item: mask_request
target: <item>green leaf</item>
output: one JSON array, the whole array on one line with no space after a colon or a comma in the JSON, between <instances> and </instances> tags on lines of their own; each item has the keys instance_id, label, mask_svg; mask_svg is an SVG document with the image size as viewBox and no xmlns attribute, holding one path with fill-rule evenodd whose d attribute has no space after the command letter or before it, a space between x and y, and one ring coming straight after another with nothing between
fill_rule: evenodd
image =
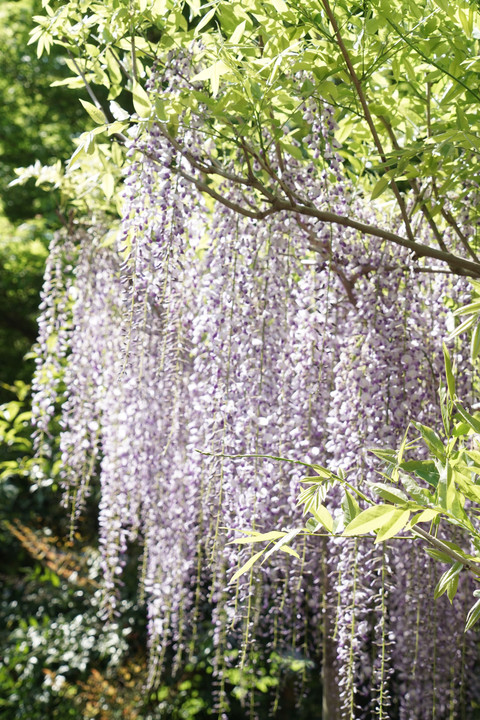
<instances>
[{"instance_id":1,"label":"green leaf","mask_svg":"<svg viewBox=\"0 0 480 720\"><path fill-rule=\"evenodd\" d=\"M332 478L334 474L331 471L324 467L317 464L314 464L310 467L316 472L318 477L320 478L327 479ZM316 478L312 478L310 479L314 479Z\"/></svg>"},{"instance_id":2,"label":"green leaf","mask_svg":"<svg viewBox=\"0 0 480 720\"><path fill-rule=\"evenodd\" d=\"M294 529L286 533L284 537L278 540L275 544L265 555L265 561L271 555L278 550L282 548L282 546L287 544L299 534L302 530L302 528L297 528L299 529Z\"/></svg>"},{"instance_id":3,"label":"green leaf","mask_svg":"<svg viewBox=\"0 0 480 720\"><path fill-rule=\"evenodd\" d=\"M457 544L450 541L442 540L442 543L455 552L461 556L466 559L473 559L473 556L468 554Z\"/></svg>"},{"instance_id":4,"label":"green leaf","mask_svg":"<svg viewBox=\"0 0 480 720\"><path fill-rule=\"evenodd\" d=\"M455 578L459 575L464 566L461 562L455 562L441 577L434 591L434 599L436 600L447 591L449 583Z\"/></svg>"},{"instance_id":5,"label":"green leaf","mask_svg":"<svg viewBox=\"0 0 480 720\"><path fill-rule=\"evenodd\" d=\"M405 450L406 450L407 446L408 433L410 424L409 424L403 436L402 441L399 448L397 456L397 464L399 465L403 462Z\"/></svg>"},{"instance_id":6,"label":"green leaf","mask_svg":"<svg viewBox=\"0 0 480 720\"><path fill-rule=\"evenodd\" d=\"M411 477L401 473L401 482L406 492L407 492L414 502L421 506L430 506L434 501L434 495L423 488Z\"/></svg>"},{"instance_id":7,"label":"green leaf","mask_svg":"<svg viewBox=\"0 0 480 720\"><path fill-rule=\"evenodd\" d=\"M284 0L270 0L270 4L278 11L276 12L283 13L288 12L289 9Z\"/></svg>"},{"instance_id":8,"label":"green leaf","mask_svg":"<svg viewBox=\"0 0 480 720\"><path fill-rule=\"evenodd\" d=\"M357 501L354 496L350 494L349 490L345 490L345 494L344 498L342 502L342 507L344 514L345 525L347 525L360 513L360 509Z\"/></svg>"},{"instance_id":9,"label":"green leaf","mask_svg":"<svg viewBox=\"0 0 480 720\"><path fill-rule=\"evenodd\" d=\"M238 24L229 41L232 45L234 45L238 44L244 33L246 25L246 20L243 20L242 22Z\"/></svg>"},{"instance_id":10,"label":"green leaf","mask_svg":"<svg viewBox=\"0 0 480 720\"><path fill-rule=\"evenodd\" d=\"M405 505L408 501L408 497L400 490L392 486L387 485L382 483L372 483L372 490L379 496L383 499L390 503L394 504Z\"/></svg>"},{"instance_id":11,"label":"green leaf","mask_svg":"<svg viewBox=\"0 0 480 720\"><path fill-rule=\"evenodd\" d=\"M471 468L471 470L478 474L480 473L480 452L475 450L473 450L469 449L465 451L466 455L472 460L473 460L474 464Z\"/></svg>"},{"instance_id":12,"label":"green leaf","mask_svg":"<svg viewBox=\"0 0 480 720\"><path fill-rule=\"evenodd\" d=\"M108 201L113 195L115 186L115 179L111 173L106 173L102 179L102 189L105 195Z\"/></svg>"},{"instance_id":13,"label":"green leaf","mask_svg":"<svg viewBox=\"0 0 480 720\"><path fill-rule=\"evenodd\" d=\"M109 105L110 111L115 120L120 121L125 121L130 117L128 112L123 108L114 100L112 100Z\"/></svg>"},{"instance_id":14,"label":"green leaf","mask_svg":"<svg viewBox=\"0 0 480 720\"><path fill-rule=\"evenodd\" d=\"M427 446L434 456L440 459L443 459L445 455L445 449L441 440L437 434L433 429L418 422L413 422L414 427L418 430Z\"/></svg>"},{"instance_id":15,"label":"green leaf","mask_svg":"<svg viewBox=\"0 0 480 720\"><path fill-rule=\"evenodd\" d=\"M151 112L152 108L149 96L142 86L134 79L132 86L133 103L135 110L140 118L145 118L149 116Z\"/></svg>"},{"instance_id":16,"label":"green leaf","mask_svg":"<svg viewBox=\"0 0 480 720\"><path fill-rule=\"evenodd\" d=\"M278 548L278 549L297 558L298 559L300 559L300 555L294 549L287 545L283 545Z\"/></svg>"},{"instance_id":17,"label":"green leaf","mask_svg":"<svg viewBox=\"0 0 480 720\"><path fill-rule=\"evenodd\" d=\"M451 418L453 406L453 403L449 396L447 391L443 385L442 381L440 381L439 392L440 407L441 411L442 419L446 435L450 437L451 431Z\"/></svg>"},{"instance_id":18,"label":"green leaf","mask_svg":"<svg viewBox=\"0 0 480 720\"><path fill-rule=\"evenodd\" d=\"M209 80L211 84L212 93L215 98L218 93L219 89L220 77L224 74L231 71L230 69L223 61L219 60L214 63L200 72L192 78L192 81L202 81Z\"/></svg>"},{"instance_id":19,"label":"green leaf","mask_svg":"<svg viewBox=\"0 0 480 720\"><path fill-rule=\"evenodd\" d=\"M302 489L298 497L297 505L304 505L303 515L304 515L308 512L312 512L312 509L317 509L323 502L327 494L330 484L324 480L316 481L312 481L302 480L303 483L307 482L307 487Z\"/></svg>"},{"instance_id":20,"label":"green leaf","mask_svg":"<svg viewBox=\"0 0 480 720\"><path fill-rule=\"evenodd\" d=\"M386 189L389 185L389 178L384 176L375 184L375 185L372 191L370 199L373 200L379 197Z\"/></svg>"},{"instance_id":21,"label":"green leaf","mask_svg":"<svg viewBox=\"0 0 480 720\"><path fill-rule=\"evenodd\" d=\"M458 316L466 314L480 314L480 301L476 301L468 304L454 311L453 315Z\"/></svg>"},{"instance_id":22,"label":"green leaf","mask_svg":"<svg viewBox=\"0 0 480 720\"><path fill-rule=\"evenodd\" d=\"M391 464L395 465L397 461L397 455L396 451L392 450L385 450L377 448L373 448L369 451L380 459Z\"/></svg>"},{"instance_id":23,"label":"green leaf","mask_svg":"<svg viewBox=\"0 0 480 720\"><path fill-rule=\"evenodd\" d=\"M464 409L460 404L456 403L455 407L458 413L469 426L473 429L475 433L480 433L480 420L473 416Z\"/></svg>"},{"instance_id":24,"label":"green leaf","mask_svg":"<svg viewBox=\"0 0 480 720\"><path fill-rule=\"evenodd\" d=\"M84 108L92 119L93 119L96 124L101 125L105 124L108 120L102 110L94 105L93 103L80 99L80 101Z\"/></svg>"},{"instance_id":25,"label":"green leaf","mask_svg":"<svg viewBox=\"0 0 480 720\"><path fill-rule=\"evenodd\" d=\"M449 339L453 339L473 326L477 320L476 314L468 318L459 325L454 331L449 334Z\"/></svg>"},{"instance_id":26,"label":"green leaf","mask_svg":"<svg viewBox=\"0 0 480 720\"><path fill-rule=\"evenodd\" d=\"M427 508L412 518L409 524L410 529L417 524L427 522L431 522L436 516L440 514L440 511L432 508Z\"/></svg>"},{"instance_id":27,"label":"green leaf","mask_svg":"<svg viewBox=\"0 0 480 720\"><path fill-rule=\"evenodd\" d=\"M451 603L452 603L458 588L459 577L457 574L455 577L451 579L447 585L447 596L450 602Z\"/></svg>"},{"instance_id":28,"label":"green leaf","mask_svg":"<svg viewBox=\"0 0 480 720\"><path fill-rule=\"evenodd\" d=\"M230 583L231 584L237 581L240 576L249 571L252 567L262 555L266 550L262 550L252 556L231 578Z\"/></svg>"},{"instance_id":29,"label":"green leaf","mask_svg":"<svg viewBox=\"0 0 480 720\"><path fill-rule=\"evenodd\" d=\"M445 343L443 343L443 350L447 383L449 395L452 401L454 400L455 396L455 380L452 367L450 356L448 349Z\"/></svg>"},{"instance_id":30,"label":"green leaf","mask_svg":"<svg viewBox=\"0 0 480 720\"><path fill-rule=\"evenodd\" d=\"M91 138L87 137L91 134L87 133L82 133L79 139L79 143L76 149L70 158L67 164L67 171L72 169L82 156L86 154L86 147L90 142Z\"/></svg>"},{"instance_id":31,"label":"green leaf","mask_svg":"<svg viewBox=\"0 0 480 720\"><path fill-rule=\"evenodd\" d=\"M398 509L389 517L387 522L382 526L378 532L375 540L375 544L385 541L393 537L403 529L408 523L410 516L410 510L404 510Z\"/></svg>"},{"instance_id":32,"label":"green leaf","mask_svg":"<svg viewBox=\"0 0 480 720\"><path fill-rule=\"evenodd\" d=\"M425 548L426 553L431 557L436 560L445 563L450 563L452 559L446 552L441 551L436 548Z\"/></svg>"},{"instance_id":33,"label":"green leaf","mask_svg":"<svg viewBox=\"0 0 480 720\"><path fill-rule=\"evenodd\" d=\"M316 508L312 508L310 511L314 517L329 533L333 533L333 519L330 513L324 505L320 505Z\"/></svg>"},{"instance_id":34,"label":"green leaf","mask_svg":"<svg viewBox=\"0 0 480 720\"><path fill-rule=\"evenodd\" d=\"M424 461L407 461L401 464L401 468L407 472L412 472L419 477L424 480L430 485L436 488L439 480L439 473L434 462L430 460ZM407 491L412 497L418 501L414 494L417 489L421 493L425 491L412 480L410 485L407 485L407 478L405 477L402 481ZM424 502L423 498L420 502Z\"/></svg>"},{"instance_id":35,"label":"green leaf","mask_svg":"<svg viewBox=\"0 0 480 720\"><path fill-rule=\"evenodd\" d=\"M217 6L216 5L208 11L203 17L198 24L195 29L195 36L197 36L201 31L210 21L215 15L217 10Z\"/></svg>"},{"instance_id":36,"label":"green leaf","mask_svg":"<svg viewBox=\"0 0 480 720\"><path fill-rule=\"evenodd\" d=\"M471 345L471 357L474 361L478 356L480 352L480 324L477 324L474 329L472 334Z\"/></svg>"},{"instance_id":37,"label":"green leaf","mask_svg":"<svg viewBox=\"0 0 480 720\"><path fill-rule=\"evenodd\" d=\"M446 461L445 465L441 469L438 487L438 499L439 505L449 512L453 512L453 506L457 492L455 487L453 469L450 462Z\"/></svg>"},{"instance_id":38,"label":"green leaf","mask_svg":"<svg viewBox=\"0 0 480 720\"><path fill-rule=\"evenodd\" d=\"M382 504L371 507L363 511L351 521L344 531L343 536L361 535L377 529L383 526L388 519L396 510L395 506Z\"/></svg>"},{"instance_id":39,"label":"green leaf","mask_svg":"<svg viewBox=\"0 0 480 720\"><path fill-rule=\"evenodd\" d=\"M311 533L315 533L320 529L318 528L322 527L320 523L319 523L312 517L307 519L306 526L306 530Z\"/></svg>"},{"instance_id":40,"label":"green leaf","mask_svg":"<svg viewBox=\"0 0 480 720\"><path fill-rule=\"evenodd\" d=\"M475 625L478 620L480 616L480 599L476 601L476 602L469 611L467 615L465 628L465 632L471 629Z\"/></svg>"},{"instance_id":41,"label":"green leaf","mask_svg":"<svg viewBox=\"0 0 480 720\"><path fill-rule=\"evenodd\" d=\"M229 542L231 543L240 544L249 544L258 542L267 541L277 540L280 538L285 536L286 532L276 531L271 531L266 533L255 533L246 537L237 538Z\"/></svg>"}]
</instances>

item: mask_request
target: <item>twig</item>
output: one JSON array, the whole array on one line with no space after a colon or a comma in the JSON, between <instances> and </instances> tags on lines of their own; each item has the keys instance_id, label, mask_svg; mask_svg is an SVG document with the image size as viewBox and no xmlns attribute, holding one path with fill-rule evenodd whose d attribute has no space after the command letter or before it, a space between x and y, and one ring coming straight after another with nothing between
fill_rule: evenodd
<instances>
[{"instance_id":1,"label":"twig","mask_svg":"<svg viewBox=\"0 0 480 720\"><path fill-rule=\"evenodd\" d=\"M376 147L383 162L387 162L387 158L380 139L374 124L364 92L359 79L356 73L348 51L345 45L334 15L330 7L328 0L322 0L326 12L335 34L340 49L364 112L365 119L368 125ZM409 240L413 241L414 237L412 231L410 223L403 199L398 189L396 182L392 179L390 184L397 201Z\"/></svg>"},{"instance_id":2,"label":"twig","mask_svg":"<svg viewBox=\"0 0 480 720\"><path fill-rule=\"evenodd\" d=\"M421 537L431 545L447 555L453 560L461 563L473 574L480 577L480 568L477 567L462 556L457 553L445 543L422 529L416 526L412 529L412 533Z\"/></svg>"}]
</instances>

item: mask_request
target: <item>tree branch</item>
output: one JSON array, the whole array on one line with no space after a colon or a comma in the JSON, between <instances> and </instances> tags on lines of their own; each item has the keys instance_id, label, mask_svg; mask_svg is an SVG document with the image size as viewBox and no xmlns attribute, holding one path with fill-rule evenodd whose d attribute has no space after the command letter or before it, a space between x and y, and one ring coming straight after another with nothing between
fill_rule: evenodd
<instances>
[{"instance_id":1,"label":"tree branch","mask_svg":"<svg viewBox=\"0 0 480 720\"><path fill-rule=\"evenodd\" d=\"M309 217L313 217L321 221L355 229L363 234L392 242L409 250L418 258L427 257L437 260L446 264L454 274L476 277L480 277L480 263L457 256L447 251L434 248L416 242L410 237L406 238L396 233L331 212L318 210L309 200L302 198L289 188L288 199L279 198L255 178L239 176L225 170L218 164L201 162L164 130L163 135L190 164L195 169L204 175L211 175L223 177L234 184L258 190L270 206L264 209L250 209L228 199L209 185L203 179L197 178L186 172L181 168L173 168L179 175L196 186L198 190L207 194L219 202L242 215L254 219L261 220L277 212L286 211ZM108 121L109 114L99 101L74 57L70 56L93 102L103 113ZM270 166L244 141L244 149L259 161L273 180L281 185L280 180ZM111 135L124 145L127 138L121 134ZM327 0L321 0L328 5Z\"/></svg>"},{"instance_id":2,"label":"tree branch","mask_svg":"<svg viewBox=\"0 0 480 720\"><path fill-rule=\"evenodd\" d=\"M218 201L242 215L256 219L261 219L280 211L287 211L309 217L313 217L323 222L331 223L358 230L363 234L376 237L393 242L410 250L417 258L428 257L446 263L454 273L475 277L480 277L480 264L454 255L452 253L436 249L410 240L393 232L371 225L328 211L321 211L312 206L294 202L282 200L277 197L271 200L271 208L264 210L249 210L223 196L203 181L190 175L181 169L176 170L183 177L194 184L200 191L205 192Z\"/></svg>"}]
</instances>

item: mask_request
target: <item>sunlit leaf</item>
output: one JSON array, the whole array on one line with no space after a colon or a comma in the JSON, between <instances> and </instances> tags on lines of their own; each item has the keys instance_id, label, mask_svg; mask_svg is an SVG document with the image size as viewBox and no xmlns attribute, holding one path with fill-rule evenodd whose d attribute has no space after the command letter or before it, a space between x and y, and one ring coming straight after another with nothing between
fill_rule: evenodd
<instances>
[{"instance_id":1,"label":"sunlit leaf","mask_svg":"<svg viewBox=\"0 0 480 720\"><path fill-rule=\"evenodd\" d=\"M133 103L136 113L142 118L148 117L150 115L152 108L149 96L141 85L134 79L132 86Z\"/></svg>"},{"instance_id":2,"label":"sunlit leaf","mask_svg":"<svg viewBox=\"0 0 480 720\"><path fill-rule=\"evenodd\" d=\"M438 599L443 594L447 591L449 583L456 578L463 568L463 564L460 562L455 562L441 577L434 591L434 599Z\"/></svg>"},{"instance_id":3,"label":"sunlit leaf","mask_svg":"<svg viewBox=\"0 0 480 720\"><path fill-rule=\"evenodd\" d=\"M342 502L342 507L344 514L345 525L347 525L360 513L360 509L357 501L353 495L346 489L344 499Z\"/></svg>"},{"instance_id":4,"label":"sunlit leaf","mask_svg":"<svg viewBox=\"0 0 480 720\"><path fill-rule=\"evenodd\" d=\"M94 104L84 100L80 99L81 103L92 119L98 124L105 124L106 118L102 110L94 105Z\"/></svg>"},{"instance_id":5,"label":"sunlit leaf","mask_svg":"<svg viewBox=\"0 0 480 720\"><path fill-rule=\"evenodd\" d=\"M395 507L391 505L376 505L363 511L350 522L343 532L343 536L361 535L377 529L383 526L389 517L393 515L396 511Z\"/></svg>"},{"instance_id":6,"label":"sunlit leaf","mask_svg":"<svg viewBox=\"0 0 480 720\"><path fill-rule=\"evenodd\" d=\"M476 602L469 611L467 615L465 628L465 632L471 629L477 622L480 617L480 599L476 601Z\"/></svg>"},{"instance_id":7,"label":"sunlit leaf","mask_svg":"<svg viewBox=\"0 0 480 720\"><path fill-rule=\"evenodd\" d=\"M330 513L324 505L320 505L316 508L312 508L310 511L314 517L329 533L333 533L333 519Z\"/></svg>"},{"instance_id":8,"label":"sunlit leaf","mask_svg":"<svg viewBox=\"0 0 480 720\"><path fill-rule=\"evenodd\" d=\"M255 564L260 557L264 554L265 550L261 550L255 554L245 563L241 567L232 577L230 580L230 585L238 580L240 576L249 571Z\"/></svg>"},{"instance_id":9,"label":"sunlit leaf","mask_svg":"<svg viewBox=\"0 0 480 720\"><path fill-rule=\"evenodd\" d=\"M447 383L448 390L451 400L454 400L455 396L455 380L452 366L449 352L447 346L443 342L443 350Z\"/></svg>"},{"instance_id":10,"label":"sunlit leaf","mask_svg":"<svg viewBox=\"0 0 480 720\"><path fill-rule=\"evenodd\" d=\"M237 538L231 541L231 543L242 544L248 544L265 541L277 540L280 538L285 536L286 532L276 531L272 531L265 533L255 533L251 535L245 537Z\"/></svg>"},{"instance_id":11,"label":"sunlit leaf","mask_svg":"<svg viewBox=\"0 0 480 720\"><path fill-rule=\"evenodd\" d=\"M283 546L289 543L293 539L301 532L302 532L302 528L301 528L291 530L284 535L284 537L278 540L273 547L268 550L265 555L265 560L269 557Z\"/></svg>"}]
</instances>

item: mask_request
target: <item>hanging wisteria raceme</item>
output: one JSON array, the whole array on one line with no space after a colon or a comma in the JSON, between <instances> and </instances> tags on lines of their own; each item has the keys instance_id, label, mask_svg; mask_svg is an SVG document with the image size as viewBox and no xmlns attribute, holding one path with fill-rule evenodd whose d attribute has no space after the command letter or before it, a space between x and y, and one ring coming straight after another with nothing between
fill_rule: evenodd
<instances>
[{"instance_id":1,"label":"hanging wisteria raceme","mask_svg":"<svg viewBox=\"0 0 480 720\"><path fill-rule=\"evenodd\" d=\"M455 287L441 274L429 282L423 281L402 270L392 271L400 265L387 255L378 266L382 272L357 284L358 302L348 322L349 332L344 338L339 362L335 370L335 387L332 394L329 421L331 432L328 448L331 457L355 479L358 485L377 480L374 456L365 454L365 449L371 447L397 447L410 418L431 424L439 414L435 401L435 388L442 374L442 361L439 347L434 345L432 338L446 336L446 311L444 300L455 295ZM452 686L448 678L462 674L463 660L457 666L450 657L451 627L448 602L436 606L435 635L426 633L421 650L410 642L403 629L411 624L412 603L405 600L404 587L410 587L410 573L415 565L415 550L410 563L408 552L375 551L362 539L354 544L350 541L338 541L337 558L332 564L334 578L339 578L342 613L349 621L338 625L338 666L345 712L360 717L376 712L383 716L388 711L393 669L403 677L402 689L394 688L404 717L429 718L434 694L442 713L451 705L447 697ZM385 620L385 562L392 566L395 590L388 593L392 604L399 603L394 623ZM417 608L420 613L422 598L431 597L437 580L433 577L434 567L432 562L428 572L417 588ZM379 666L368 670L371 644L378 645ZM423 651L434 660L430 663L418 661L416 672L411 674L412 663L417 666L416 654ZM423 699L424 712L415 702L429 686L431 691L430 700ZM461 613L455 617L460 634L463 620ZM457 292L465 289L464 283L458 283ZM428 642L433 642L434 648L426 648Z\"/></svg>"},{"instance_id":2,"label":"hanging wisteria raceme","mask_svg":"<svg viewBox=\"0 0 480 720\"><path fill-rule=\"evenodd\" d=\"M376 480L372 458L365 456L365 447L395 447L399 441L399 433L405 426L410 410L421 411L423 403L433 397L424 386L407 388L406 373L415 372L415 380L424 370L424 356L419 357L416 371L411 356L405 358L408 336L406 331L407 317L399 313L399 298L405 299L398 289L405 281L402 271L390 271L384 288L382 281L385 271L382 267L382 258L376 255L380 270L372 279L364 278L357 286L358 300L348 319L349 333L343 336L343 345L335 372L335 382L328 421L331 431L327 447L332 459L360 483ZM347 621L338 623L338 666L344 714L357 717L368 716L376 710L382 717L388 710L388 693L379 689L387 683L391 672L389 644L382 619L385 590L382 586L382 567L386 560L384 551L375 551L369 542L362 539L355 542L344 540L336 545L337 557L332 564L332 583L339 582L341 616ZM372 642L377 645L382 659L379 679L375 668L370 667L369 657ZM382 707L374 708L381 696ZM414 405L416 390L420 396ZM351 261L356 261L350 248Z\"/></svg>"},{"instance_id":3,"label":"hanging wisteria raceme","mask_svg":"<svg viewBox=\"0 0 480 720\"><path fill-rule=\"evenodd\" d=\"M190 385L190 402L193 410L189 430L191 440L188 454L192 459L202 487L202 515L207 541L201 551L214 567L209 593L216 604L215 616L218 658L222 657L225 651L227 624L231 625L235 604L240 610L234 620L240 638L255 635L262 598L247 579L227 595L225 586L234 569L245 560L245 553L225 544L234 534L223 529L242 526L254 527L259 520L264 524L284 524L289 507L285 500L290 488L285 489L285 474L273 466L247 456L234 463L226 454L262 454L277 441L273 429L280 424L278 395L283 387L281 376L283 350L289 331L284 311L291 288L288 237L283 226L256 227L249 221L241 221L228 209L218 211L209 232L214 244L205 257L206 270L198 290L199 309L193 322L193 369ZM195 452L199 447L213 455L201 456Z\"/></svg>"},{"instance_id":4,"label":"hanging wisteria raceme","mask_svg":"<svg viewBox=\"0 0 480 720\"><path fill-rule=\"evenodd\" d=\"M326 441L324 419L330 393L335 316L327 303L348 303L342 284L328 270L314 274L299 265L298 258L304 256L314 236L326 256L331 232L320 227L299 225L295 219L284 215L259 227L224 208L216 212L216 219L208 233L213 245L205 260L210 272L204 276L204 291L200 295L200 309L194 322L194 407L198 414L198 426L192 429L191 458L199 445L209 449L215 459L203 462L200 472L208 479L204 518L215 512L210 521L219 572L213 579L220 584L216 594L219 656L223 657L226 621L231 627L231 607L234 600L237 626L243 614L243 646L247 649L249 637L262 633L269 652L285 645L293 652L304 652L308 645L307 634L312 636L311 646L319 647L318 622L321 599L318 571L323 557L310 553L296 567L289 556L280 554L262 578L263 589L252 585L252 574L242 577L230 602L224 592L225 565L233 571L249 557L247 553L223 547L230 535L218 536L219 519L228 527L271 527L292 529L292 513L302 473L247 457L233 462L224 455L278 453L293 457L316 458ZM313 621L311 634L304 616L297 611L302 606ZM301 274L300 282L292 280L293 270ZM295 178L302 180L299 168Z\"/></svg>"},{"instance_id":5,"label":"hanging wisteria raceme","mask_svg":"<svg viewBox=\"0 0 480 720\"><path fill-rule=\"evenodd\" d=\"M35 398L33 409L34 438L37 452L43 456L50 457L52 453L52 435L51 424L56 415L59 390L65 369L70 337L72 331L71 314L71 293L73 264L75 260L75 237L57 234L50 244L41 297L38 341L38 352L32 390Z\"/></svg>"},{"instance_id":6,"label":"hanging wisteria raceme","mask_svg":"<svg viewBox=\"0 0 480 720\"><path fill-rule=\"evenodd\" d=\"M443 276L415 274L405 251L362 239L357 232L282 212L260 221L237 214L231 207L255 202L254 190L220 187L226 202L208 210L196 188L184 178L200 174L191 164L205 140L198 118L180 117L178 145L171 144L162 126L148 123L130 142L118 246L100 246L101 226L54 243L45 281L40 339L41 360L35 381L38 446L41 452L54 414L60 383L64 384L60 443L63 479L79 514L90 477L98 474L101 491L99 523L107 610L116 612L122 572L133 544L143 544L140 582L147 606L151 663L150 685L155 687L166 664L171 674L205 642L202 627L210 621L218 712L229 713L224 669L233 662L254 669L256 663L314 662L314 673L322 673L325 705L333 718L427 718L437 697L438 718L460 716L462 705L449 691L461 676L470 647L460 642L450 663L451 608L439 603L425 621L436 633L424 633L419 622L421 608L435 583L433 563L421 574L421 557L409 544L373 547L371 539L308 539L300 532L305 523L295 505L305 468L273 459L280 457L344 469L353 483L364 488L378 477L374 456L366 453L367 447L397 447L410 419L430 422L438 416L435 397L442 366L438 340L445 334L445 297L465 291L461 280L456 288ZM331 169L293 160L284 168L274 147L263 160L291 194L305 190L318 207L377 223L346 179L334 145L332 111L310 100L302 109L312 131L305 141L314 160L323 157ZM231 580L258 549L247 540L251 531L292 531L290 544ZM165 70L153 73L148 91L178 93L190 73L188 57L171 54ZM340 494L333 491L325 501L333 515L339 507ZM463 624L464 606L454 623Z\"/></svg>"},{"instance_id":7,"label":"hanging wisteria raceme","mask_svg":"<svg viewBox=\"0 0 480 720\"><path fill-rule=\"evenodd\" d=\"M442 597L432 606L431 599L441 573L436 562L427 562L417 547L411 547L409 555L397 552L392 558L395 574L402 582L392 591L390 631L393 640L393 659L399 685L395 690L399 703L399 711L401 719L416 716L427 719L432 716L432 706L439 717L461 717L478 690L476 677L472 669L475 665L475 635L462 633L469 604L466 600L472 591L470 578L465 576L460 579L458 595L455 601L455 613L446 598ZM440 413L432 401L435 397L434 388L442 377L443 363L439 348L433 339L445 337L448 317L445 302L453 300L459 304L466 302L468 291L465 281L438 274L427 283L410 282L405 293L408 310L407 325L410 341L404 358L408 412L414 407L414 418L426 424L434 424ZM468 401L471 393L471 370L468 359L458 353L457 358L466 371L457 376L458 393ZM430 380L430 391L425 392L420 388L419 377ZM457 538L445 538L464 544L466 540L459 530ZM401 633L397 628L412 627L412 633ZM411 370L416 364L422 375L415 375ZM417 584L418 573L423 573L422 585Z\"/></svg>"},{"instance_id":8,"label":"hanging wisteria raceme","mask_svg":"<svg viewBox=\"0 0 480 720\"><path fill-rule=\"evenodd\" d=\"M72 325L75 330L70 336L68 362L64 376L65 390L62 411L60 445L62 468L61 473L66 492L65 497L73 513L72 522L83 507L90 479L96 474L100 455L100 443L103 421L103 410L110 385L105 371L114 364L122 348L122 310L118 303L120 291L118 260L111 251L97 248L91 233L79 230L78 235L77 255L71 299Z\"/></svg>"}]
</instances>

